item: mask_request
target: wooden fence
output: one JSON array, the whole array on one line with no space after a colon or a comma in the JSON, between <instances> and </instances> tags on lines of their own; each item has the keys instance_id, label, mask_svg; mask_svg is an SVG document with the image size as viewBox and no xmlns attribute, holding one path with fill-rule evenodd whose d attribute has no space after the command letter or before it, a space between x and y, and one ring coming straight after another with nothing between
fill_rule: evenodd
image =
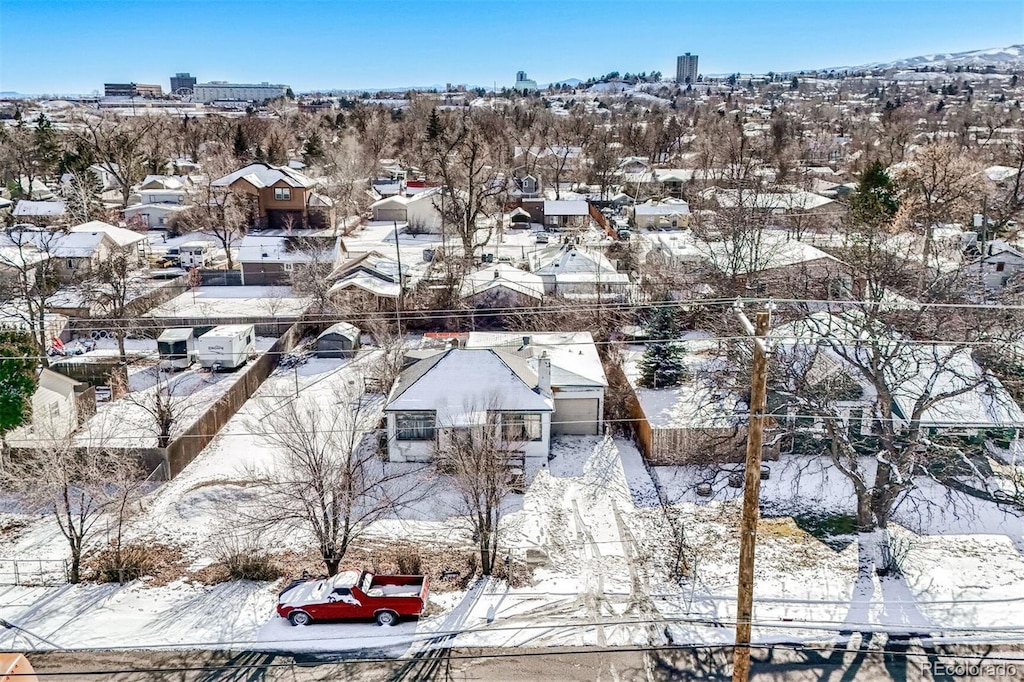
<instances>
[{"instance_id":1,"label":"wooden fence","mask_svg":"<svg viewBox=\"0 0 1024 682\"><path fill-rule=\"evenodd\" d=\"M243 370L244 374L194 423L171 442L167 448L152 448L140 450L139 456L144 467L149 470L162 466L168 477L172 478L182 471L213 439L224 426L257 390L278 365L282 356L292 350L300 341L306 330L306 325L295 323L268 350Z\"/></svg>"}]
</instances>

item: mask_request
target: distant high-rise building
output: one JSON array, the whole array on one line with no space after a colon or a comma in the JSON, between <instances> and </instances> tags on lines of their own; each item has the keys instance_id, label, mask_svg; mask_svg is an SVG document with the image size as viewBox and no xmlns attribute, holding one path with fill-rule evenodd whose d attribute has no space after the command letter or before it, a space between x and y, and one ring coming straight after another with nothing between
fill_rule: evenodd
<instances>
[{"instance_id":1,"label":"distant high-rise building","mask_svg":"<svg viewBox=\"0 0 1024 682\"><path fill-rule=\"evenodd\" d=\"M676 82L682 84L691 84L697 82L698 72L698 56L688 52L683 55L677 57Z\"/></svg>"},{"instance_id":2,"label":"distant high-rise building","mask_svg":"<svg viewBox=\"0 0 1024 682\"><path fill-rule=\"evenodd\" d=\"M539 90L538 86L536 82L527 78L527 73L524 71L518 71L517 73L515 85L513 89L518 92L525 93Z\"/></svg>"},{"instance_id":3,"label":"distant high-rise building","mask_svg":"<svg viewBox=\"0 0 1024 682\"><path fill-rule=\"evenodd\" d=\"M163 93L160 85L132 83L104 83L104 95L107 97L161 97Z\"/></svg>"},{"instance_id":4,"label":"distant high-rise building","mask_svg":"<svg viewBox=\"0 0 1024 682\"><path fill-rule=\"evenodd\" d=\"M177 73L170 78L170 92L173 94L192 94L197 78L187 73Z\"/></svg>"}]
</instances>

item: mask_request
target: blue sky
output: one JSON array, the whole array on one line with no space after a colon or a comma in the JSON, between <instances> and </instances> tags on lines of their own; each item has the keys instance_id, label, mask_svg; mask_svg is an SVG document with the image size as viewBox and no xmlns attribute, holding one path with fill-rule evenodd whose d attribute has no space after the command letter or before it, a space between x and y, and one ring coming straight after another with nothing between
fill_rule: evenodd
<instances>
[{"instance_id":1,"label":"blue sky","mask_svg":"<svg viewBox=\"0 0 1024 682\"><path fill-rule=\"evenodd\" d=\"M688 51L699 55L701 73L780 71L880 61L929 53L997 47L1024 42L1024 2L1020 0L807 0L780 2L768 0L614 0L439 0L401 1L293 0L0 0L0 90L28 93L87 93L101 89L104 81L158 83L168 89L170 74L185 70L204 80L287 83L299 91L317 88L363 88L454 83L509 85L520 68L539 82L595 76L613 70L674 72L675 55Z\"/></svg>"}]
</instances>

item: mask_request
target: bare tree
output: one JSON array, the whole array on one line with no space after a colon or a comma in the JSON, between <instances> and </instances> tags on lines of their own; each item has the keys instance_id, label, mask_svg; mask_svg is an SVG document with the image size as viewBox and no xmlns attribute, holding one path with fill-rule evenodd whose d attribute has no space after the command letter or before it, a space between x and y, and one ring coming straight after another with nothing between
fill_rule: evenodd
<instances>
[{"instance_id":1,"label":"bare tree","mask_svg":"<svg viewBox=\"0 0 1024 682\"><path fill-rule=\"evenodd\" d=\"M157 127L161 119L151 116L140 116L131 118L81 117L74 135L83 148L88 149L98 165L117 180L122 197L122 202L126 207L134 185L141 181L151 167L149 163L152 139L159 136Z\"/></svg>"},{"instance_id":2,"label":"bare tree","mask_svg":"<svg viewBox=\"0 0 1024 682\"><path fill-rule=\"evenodd\" d=\"M98 441L75 442L73 435L52 439L44 436L35 449L16 458L0 475L9 489L17 491L23 500L39 513L52 515L68 544L71 558L69 576L70 583L77 583L82 579L81 566L84 553L97 537L101 520L110 517L115 525L118 551L123 527L142 492L141 480L143 476L132 451L110 451Z\"/></svg>"},{"instance_id":3,"label":"bare tree","mask_svg":"<svg viewBox=\"0 0 1024 682\"><path fill-rule=\"evenodd\" d=\"M150 390L134 391L126 393L123 400L139 408L147 417L148 426L154 429L158 448L168 448L178 427L187 414L196 404L193 387L170 379L161 383L160 378L161 368L153 368L157 375L157 385Z\"/></svg>"},{"instance_id":4,"label":"bare tree","mask_svg":"<svg viewBox=\"0 0 1024 682\"><path fill-rule=\"evenodd\" d=\"M132 320L130 303L146 290L139 273L139 253L137 244L115 247L82 284L85 297L98 308L98 313L112 322L111 330L117 342L119 355L121 362L127 362L125 340Z\"/></svg>"},{"instance_id":5,"label":"bare tree","mask_svg":"<svg viewBox=\"0 0 1024 682\"><path fill-rule=\"evenodd\" d=\"M56 270L55 252L65 232L44 230L40 231L27 231L10 229L0 236L0 313L30 331L44 366L48 366L47 353L50 347L54 330L47 325L47 308L49 299L59 290L61 286Z\"/></svg>"},{"instance_id":6,"label":"bare tree","mask_svg":"<svg viewBox=\"0 0 1024 682\"><path fill-rule=\"evenodd\" d=\"M495 168L490 147L495 139L492 121L479 114L464 113L444 120L444 124L433 139L428 140L431 167L441 178L443 185L441 195L435 201L445 224L443 228L454 233L461 242L464 257L471 260L477 249L489 243L493 228L483 229L477 224L480 220L501 210L498 200L507 194L507 179Z\"/></svg>"},{"instance_id":7,"label":"bare tree","mask_svg":"<svg viewBox=\"0 0 1024 682\"><path fill-rule=\"evenodd\" d=\"M535 436L530 429L540 429L539 418L535 424L526 421L527 416L498 412L489 408L495 400L485 400L480 403L467 405L463 412L470 413L482 412L486 417L483 424L471 427L455 426L442 427L437 454L439 470L449 473L453 484L459 494L479 551L481 569L484 575L491 575L498 552L503 502L518 484L515 478L525 476L525 471L514 471L512 460L515 452Z\"/></svg>"},{"instance_id":8,"label":"bare tree","mask_svg":"<svg viewBox=\"0 0 1024 682\"><path fill-rule=\"evenodd\" d=\"M248 512L263 527L277 527L309 534L315 542L329 575L336 573L350 546L364 534L372 523L392 513L412 498L419 484L415 476L390 470L378 457L373 431L380 418L384 396L364 393L362 386L350 384L337 389L329 401L300 398L263 410L251 424L253 431L275 448L274 462L249 469L247 473L260 488L259 507Z\"/></svg>"}]
</instances>

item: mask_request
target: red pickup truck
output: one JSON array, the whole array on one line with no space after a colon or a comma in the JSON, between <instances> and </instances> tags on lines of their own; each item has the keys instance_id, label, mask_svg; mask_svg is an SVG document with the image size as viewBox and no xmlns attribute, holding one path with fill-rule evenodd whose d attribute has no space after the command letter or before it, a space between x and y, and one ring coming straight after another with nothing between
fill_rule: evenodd
<instances>
[{"instance_id":1,"label":"red pickup truck","mask_svg":"<svg viewBox=\"0 0 1024 682\"><path fill-rule=\"evenodd\" d=\"M279 595L277 613L294 625L306 625L314 621L360 620L375 619L379 625L393 625L403 617L419 616L426 608L429 578L422 575L375 575L368 571L346 570L328 578L294 580Z\"/></svg>"}]
</instances>

